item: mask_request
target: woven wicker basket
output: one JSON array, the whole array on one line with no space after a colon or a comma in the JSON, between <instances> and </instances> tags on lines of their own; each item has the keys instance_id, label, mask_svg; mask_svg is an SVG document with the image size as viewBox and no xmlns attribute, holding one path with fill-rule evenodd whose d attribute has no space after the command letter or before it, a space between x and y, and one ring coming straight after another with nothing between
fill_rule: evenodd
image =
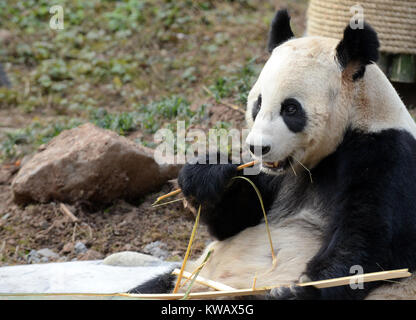
<instances>
[{"instance_id":1,"label":"woven wicker basket","mask_svg":"<svg viewBox=\"0 0 416 320\"><path fill-rule=\"evenodd\" d=\"M416 54L416 0L364 0L360 1L350 0L310 0L308 11L307 35L317 35L340 39L342 38L343 30L349 22L353 15L350 11L350 7L358 4L362 6L364 10L364 20L369 23L374 27L378 34L381 46L380 51L388 53L401 54Z\"/></svg>"}]
</instances>

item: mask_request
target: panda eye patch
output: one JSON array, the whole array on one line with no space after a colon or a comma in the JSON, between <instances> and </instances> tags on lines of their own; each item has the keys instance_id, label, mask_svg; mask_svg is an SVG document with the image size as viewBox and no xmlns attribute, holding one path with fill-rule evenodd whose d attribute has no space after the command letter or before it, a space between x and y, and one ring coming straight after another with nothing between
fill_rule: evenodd
<instances>
[{"instance_id":1,"label":"panda eye patch","mask_svg":"<svg viewBox=\"0 0 416 320\"><path fill-rule=\"evenodd\" d=\"M288 98L282 102L281 106L281 110L280 112L283 119L285 123L290 130L295 133L301 132L304 128L306 126L307 118L306 114L300 103L296 99L292 98Z\"/></svg>"},{"instance_id":2,"label":"panda eye patch","mask_svg":"<svg viewBox=\"0 0 416 320\"><path fill-rule=\"evenodd\" d=\"M262 97L263 96L259 95L257 100L256 101L253 106L252 113L253 120L255 120L255 119L257 115L260 110L262 102Z\"/></svg>"}]
</instances>

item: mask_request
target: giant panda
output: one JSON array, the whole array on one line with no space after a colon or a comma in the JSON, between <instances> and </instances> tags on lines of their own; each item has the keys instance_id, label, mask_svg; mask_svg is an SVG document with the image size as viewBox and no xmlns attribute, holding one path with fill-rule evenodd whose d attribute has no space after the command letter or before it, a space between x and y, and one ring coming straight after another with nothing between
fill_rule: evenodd
<instances>
[{"instance_id":1,"label":"giant panda","mask_svg":"<svg viewBox=\"0 0 416 320\"><path fill-rule=\"evenodd\" d=\"M216 240L205 249L214 251L199 275L236 288L251 288L255 276L257 287L276 285L291 282L293 286L275 289L260 298L283 299L374 299L416 298L416 280L412 277L394 283L376 282L365 283L358 289L348 285L321 289L297 286L295 283L349 276L352 267L359 266L365 273L404 268L414 272L416 265L416 125L396 92L383 73L376 65L379 44L376 33L368 23L361 29L346 27L341 41L323 37L294 38L287 10L281 10L276 13L271 25L268 46L271 54L248 96L246 119L250 130L246 142L253 158L261 162L261 172L257 175L247 175L256 185L262 194L277 260L274 268L262 212L255 192L246 181L231 178L245 173L236 170L236 164L186 164L180 172L178 181L188 202L195 207L201 206L201 219ZM167 292L173 288L175 277L167 273L134 288L133 293ZM199 259L188 265L188 271L194 270L203 260L205 252Z\"/></svg>"}]
</instances>

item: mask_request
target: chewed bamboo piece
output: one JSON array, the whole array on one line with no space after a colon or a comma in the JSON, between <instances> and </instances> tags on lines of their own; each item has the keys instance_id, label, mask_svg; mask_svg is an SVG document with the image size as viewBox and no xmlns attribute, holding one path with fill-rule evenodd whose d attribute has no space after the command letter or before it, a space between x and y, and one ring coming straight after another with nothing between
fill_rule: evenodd
<instances>
[{"instance_id":1,"label":"chewed bamboo piece","mask_svg":"<svg viewBox=\"0 0 416 320\"><path fill-rule=\"evenodd\" d=\"M218 291L228 291L237 290L234 288L219 282L207 279L203 277L198 275L196 278L196 282ZM183 273L183 277L187 279L192 279L193 275L189 272L184 271ZM173 269L175 270L171 273L178 276L180 272L180 269Z\"/></svg>"},{"instance_id":2,"label":"chewed bamboo piece","mask_svg":"<svg viewBox=\"0 0 416 320\"><path fill-rule=\"evenodd\" d=\"M275 255L274 249L272 241L271 233L269 228L268 221L262 197L260 192L256 185L249 179L243 176L237 176L232 179L237 179L237 178L245 180L253 187L258 197L260 203L264 218L267 233L269 241L269 243L271 251L272 263L272 267L275 268L277 264L277 259Z\"/></svg>"},{"instance_id":3,"label":"chewed bamboo piece","mask_svg":"<svg viewBox=\"0 0 416 320\"><path fill-rule=\"evenodd\" d=\"M162 200L176 195L182 192L182 190L181 189L177 189L175 190L157 198L155 202L151 205L153 206L160 202ZM245 168L254 166L257 162L258 161L253 161L246 163L239 166L237 168L238 171L245 169Z\"/></svg>"},{"instance_id":4,"label":"chewed bamboo piece","mask_svg":"<svg viewBox=\"0 0 416 320\"><path fill-rule=\"evenodd\" d=\"M191 279L191 282L188 287L183 298L181 299L183 300L187 299L192 289L193 285L202 269L204 267L213 251L214 250L210 250L207 254L202 264L198 267L197 268Z\"/></svg>"},{"instance_id":5,"label":"chewed bamboo piece","mask_svg":"<svg viewBox=\"0 0 416 320\"><path fill-rule=\"evenodd\" d=\"M190 239L188 245L183 262L179 273L177 281L174 288L173 293L175 293L178 291L181 281L182 277L188 258L190 254L191 249L194 237L195 237L199 221L201 209L201 205L200 204L198 211Z\"/></svg>"},{"instance_id":6,"label":"chewed bamboo piece","mask_svg":"<svg viewBox=\"0 0 416 320\"><path fill-rule=\"evenodd\" d=\"M313 286L317 288L326 288L338 286L348 285L357 281L368 282L387 280L409 277L412 274L406 269L397 269L388 271L376 272L337 278L302 283L296 284L299 286ZM203 299L241 296L267 294L272 289L278 287L287 287L291 286L291 282L287 284L276 286L269 286L258 288L229 290L208 292L199 292L191 293L186 297L189 299ZM176 300L184 297L184 293L168 294L127 294L120 294L120 295L133 298L169 300Z\"/></svg>"}]
</instances>

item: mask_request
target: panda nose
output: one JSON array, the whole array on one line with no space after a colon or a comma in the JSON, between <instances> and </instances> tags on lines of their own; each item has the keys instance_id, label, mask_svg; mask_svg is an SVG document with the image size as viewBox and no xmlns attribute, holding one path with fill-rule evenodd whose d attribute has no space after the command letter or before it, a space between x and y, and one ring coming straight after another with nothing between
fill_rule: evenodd
<instances>
[{"instance_id":1,"label":"panda nose","mask_svg":"<svg viewBox=\"0 0 416 320\"><path fill-rule=\"evenodd\" d=\"M264 146L261 146L261 150L262 154L263 155L267 154L270 150L272 148L268 145ZM260 148L260 146L256 146L251 144L250 143L249 148L252 154L255 154L255 150L259 150Z\"/></svg>"}]
</instances>

